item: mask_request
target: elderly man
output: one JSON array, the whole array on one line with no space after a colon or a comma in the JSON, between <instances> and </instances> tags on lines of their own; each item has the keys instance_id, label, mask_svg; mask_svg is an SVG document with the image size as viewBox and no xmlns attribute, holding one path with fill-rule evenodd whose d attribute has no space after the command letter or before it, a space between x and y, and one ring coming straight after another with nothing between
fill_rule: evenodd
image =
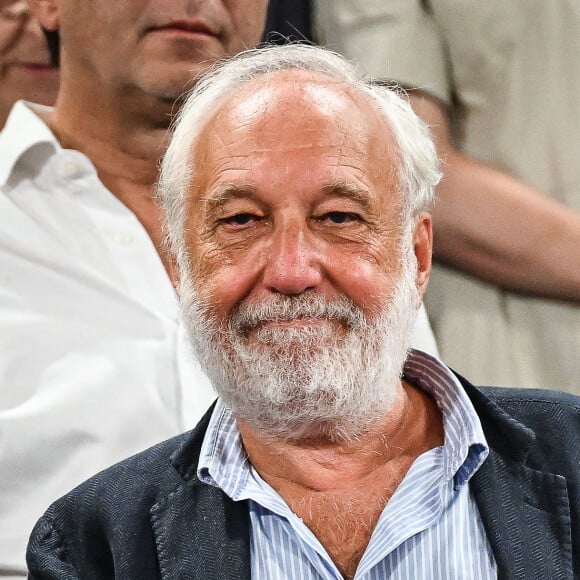
<instances>
[{"instance_id":1,"label":"elderly man","mask_svg":"<svg viewBox=\"0 0 580 580\"><path fill-rule=\"evenodd\" d=\"M215 0L200 2L179 2L163 0L30 0L29 5L51 36L60 38L61 91L54 110L18 102L0 138L0 455L0 578L26 575L25 548L32 527L49 503L94 473L123 458L194 426L215 396L208 381L192 363L179 319L177 301L169 278L158 209L152 198L160 158L165 149L168 127L183 91L209 64L259 43L266 15L267 0Z\"/></svg>"},{"instance_id":2,"label":"elderly man","mask_svg":"<svg viewBox=\"0 0 580 580\"><path fill-rule=\"evenodd\" d=\"M200 82L185 106L163 165L159 191L167 212L170 238L179 270L182 307L195 351L221 397L194 431L161 444L98 475L51 506L32 534L28 557L31 578L153 579L328 578L570 578L580 571L578 398L554 393L501 390L479 391L429 355L408 350L410 332L431 268L431 220L428 211L439 175L433 143L405 100L389 89L367 86L342 58L318 48L292 46L266 49L238 57Z\"/></svg>"}]
</instances>

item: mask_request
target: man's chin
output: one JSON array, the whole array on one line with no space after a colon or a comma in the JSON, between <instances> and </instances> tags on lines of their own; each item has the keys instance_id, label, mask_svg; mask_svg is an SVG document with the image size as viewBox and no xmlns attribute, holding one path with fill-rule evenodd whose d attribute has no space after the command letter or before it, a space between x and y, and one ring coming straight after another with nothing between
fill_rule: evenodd
<instances>
[{"instance_id":1,"label":"man's chin","mask_svg":"<svg viewBox=\"0 0 580 580\"><path fill-rule=\"evenodd\" d=\"M197 74L185 66L171 65L163 65L163 63L151 64L136 81L139 87L143 92L164 102L178 110L177 105L181 105L183 101L187 98L188 91L194 86Z\"/></svg>"},{"instance_id":2,"label":"man's chin","mask_svg":"<svg viewBox=\"0 0 580 580\"><path fill-rule=\"evenodd\" d=\"M346 443L354 441L372 429L388 412L388 408L381 408L377 405L372 411L367 413L363 416L350 414L331 417L327 412L324 416L304 416L299 411L291 418L287 409L283 412L258 416L254 413L251 417L246 417L242 414L234 412L238 419L241 419L264 437L283 440L292 443L304 444L325 442L330 443Z\"/></svg>"}]
</instances>

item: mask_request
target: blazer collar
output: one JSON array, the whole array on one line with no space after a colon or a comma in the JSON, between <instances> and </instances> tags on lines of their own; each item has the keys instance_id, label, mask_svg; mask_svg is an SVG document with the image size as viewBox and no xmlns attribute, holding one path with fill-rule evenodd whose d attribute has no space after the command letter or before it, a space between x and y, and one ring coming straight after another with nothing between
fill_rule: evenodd
<instances>
[{"instance_id":1,"label":"blazer collar","mask_svg":"<svg viewBox=\"0 0 580 580\"><path fill-rule=\"evenodd\" d=\"M530 468L526 464L526 457L536 438L534 432L505 412L494 402L459 376L479 415L490 447L489 456L470 481L470 486L492 547L498 568L498 577L502 580L544 580L548 578L572 579L572 540L570 507L566 481L563 476Z\"/></svg>"}]
</instances>

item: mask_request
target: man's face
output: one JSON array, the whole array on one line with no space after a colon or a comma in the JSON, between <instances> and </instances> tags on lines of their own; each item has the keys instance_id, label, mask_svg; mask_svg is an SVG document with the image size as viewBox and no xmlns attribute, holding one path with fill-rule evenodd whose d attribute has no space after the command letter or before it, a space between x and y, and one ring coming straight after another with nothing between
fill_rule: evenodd
<instances>
[{"instance_id":1,"label":"man's face","mask_svg":"<svg viewBox=\"0 0 580 580\"><path fill-rule=\"evenodd\" d=\"M401 248L402 228L396 154L391 131L372 108L331 81L297 71L270 74L270 84L252 83L220 107L220 112L209 121L196 148L194 178L186 210L186 244L192 267L182 291L193 333L212 345L202 355L214 369L225 368L233 361L231 377L213 375L219 393L239 396L243 365L251 369L246 385L269 383L271 410L260 409L262 426L280 417L282 410L296 416L310 406L324 418L333 412L351 415L352 408L341 407L345 386L330 384L346 380L353 395L360 399L358 380L371 382L387 395L367 406L382 408L393 397L384 381L396 382L408 343L407 333L418 303L416 247L422 256L430 251L430 221L422 220L403 260ZM396 317L406 318L389 349L397 361L383 366L385 342L382 327L391 322L389 309L397 292L400 298ZM249 390L244 396L256 410L261 408ZM237 399L234 410L244 415ZM400 283L404 269L406 273L402 291ZM354 356L347 368L340 365Z\"/></svg>"},{"instance_id":2,"label":"man's face","mask_svg":"<svg viewBox=\"0 0 580 580\"><path fill-rule=\"evenodd\" d=\"M63 71L69 70L72 80L92 76L102 83L123 89L135 88L172 101L191 85L191 79L215 61L255 46L260 40L265 19L267 0L42 0L39 11L44 14L43 23L47 28L58 28L63 49L61 64ZM46 7L53 5L52 12Z\"/></svg>"}]
</instances>

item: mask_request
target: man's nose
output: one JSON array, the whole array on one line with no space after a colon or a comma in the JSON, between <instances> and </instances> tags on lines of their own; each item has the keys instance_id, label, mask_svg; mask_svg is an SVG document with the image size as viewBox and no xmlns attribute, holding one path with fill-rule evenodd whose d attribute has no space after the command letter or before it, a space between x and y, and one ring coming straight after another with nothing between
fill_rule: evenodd
<instances>
[{"instance_id":1,"label":"man's nose","mask_svg":"<svg viewBox=\"0 0 580 580\"><path fill-rule=\"evenodd\" d=\"M307 232L297 226L288 226L274 233L267 263L264 272L264 284L272 292L294 295L313 289L319 285L322 279L322 275L319 255L312 243Z\"/></svg>"}]
</instances>

